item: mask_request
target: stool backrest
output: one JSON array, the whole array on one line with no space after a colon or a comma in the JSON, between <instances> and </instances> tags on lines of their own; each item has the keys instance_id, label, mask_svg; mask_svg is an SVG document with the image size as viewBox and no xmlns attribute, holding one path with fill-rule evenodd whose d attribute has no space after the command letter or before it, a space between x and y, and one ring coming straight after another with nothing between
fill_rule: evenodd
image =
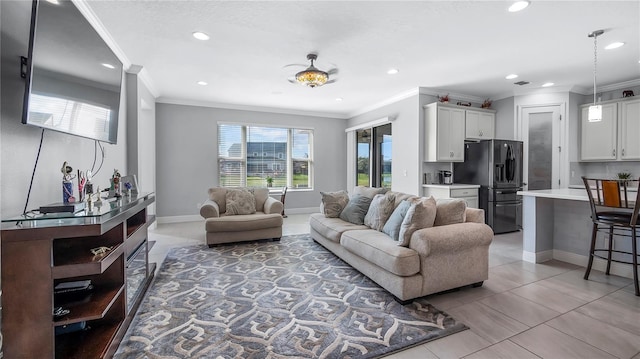
<instances>
[{"instance_id":1,"label":"stool backrest","mask_svg":"<svg viewBox=\"0 0 640 359\"><path fill-rule=\"evenodd\" d=\"M631 221L630 225L635 226L637 223L640 206L640 179L610 179L588 178L583 176L582 178L589 198L593 219L597 220L602 207L626 210L632 213Z\"/></svg>"}]
</instances>

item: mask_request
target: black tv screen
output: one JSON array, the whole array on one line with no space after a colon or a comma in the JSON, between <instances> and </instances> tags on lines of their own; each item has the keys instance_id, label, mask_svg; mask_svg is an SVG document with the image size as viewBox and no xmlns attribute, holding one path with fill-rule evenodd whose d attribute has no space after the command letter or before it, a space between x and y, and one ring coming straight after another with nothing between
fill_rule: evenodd
<instances>
[{"instance_id":1,"label":"black tv screen","mask_svg":"<svg viewBox=\"0 0 640 359\"><path fill-rule=\"evenodd\" d=\"M27 62L27 84L25 92L22 123L114 144L117 140L118 121L123 73L123 64L103 39L73 3L67 0L43 1L33 0L30 40Z\"/></svg>"}]
</instances>

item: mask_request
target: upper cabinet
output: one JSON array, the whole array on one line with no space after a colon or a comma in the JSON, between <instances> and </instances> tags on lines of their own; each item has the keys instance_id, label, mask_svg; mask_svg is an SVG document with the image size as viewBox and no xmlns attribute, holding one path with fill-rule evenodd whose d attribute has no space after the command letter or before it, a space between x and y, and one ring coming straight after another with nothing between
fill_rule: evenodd
<instances>
[{"instance_id":1,"label":"upper cabinet","mask_svg":"<svg viewBox=\"0 0 640 359\"><path fill-rule=\"evenodd\" d=\"M620 102L618 110L619 112L619 129L620 127L618 149L620 155L618 159L625 160L640 160L640 143L639 139L640 135L640 99L630 101Z\"/></svg>"},{"instance_id":2,"label":"upper cabinet","mask_svg":"<svg viewBox=\"0 0 640 359\"><path fill-rule=\"evenodd\" d=\"M429 162L464 162L465 117L465 110L451 105L446 105L438 103L433 103L425 106L425 128L424 161Z\"/></svg>"},{"instance_id":3,"label":"upper cabinet","mask_svg":"<svg viewBox=\"0 0 640 359\"><path fill-rule=\"evenodd\" d=\"M465 137L469 139L493 139L495 132L495 112L491 110L477 110L465 110L466 126Z\"/></svg>"},{"instance_id":4,"label":"upper cabinet","mask_svg":"<svg viewBox=\"0 0 640 359\"><path fill-rule=\"evenodd\" d=\"M581 107L581 133L580 160L585 161L640 160L640 144L637 140L640 135L640 99L616 101L602 104L602 121L588 122L588 104Z\"/></svg>"}]
</instances>

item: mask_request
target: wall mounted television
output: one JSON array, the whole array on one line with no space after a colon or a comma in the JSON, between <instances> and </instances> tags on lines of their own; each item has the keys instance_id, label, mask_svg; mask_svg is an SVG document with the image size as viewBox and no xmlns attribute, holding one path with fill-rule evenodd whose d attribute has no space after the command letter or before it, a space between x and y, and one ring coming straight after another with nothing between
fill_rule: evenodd
<instances>
[{"instance_id":1,"label":"wall mounted television","mask_svg":"<svg viewBox=\"0 0 640 359\"><path fill-rule=\"evenodd\" d=\"M71 0L58 0L54 2L33 0L28 57L26 61L26 84L22 122L31 125L113 144L117 142L118 119L121 100L123 64L103 39L79 10Z\"/></svg>"}]
</instances>

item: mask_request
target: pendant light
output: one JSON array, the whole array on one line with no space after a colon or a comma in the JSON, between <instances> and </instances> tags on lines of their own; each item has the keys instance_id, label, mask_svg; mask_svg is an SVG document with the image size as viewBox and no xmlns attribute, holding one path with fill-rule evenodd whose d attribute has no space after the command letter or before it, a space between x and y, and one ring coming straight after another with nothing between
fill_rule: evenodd
<instances>
[{"instance_id":1,"label":"pendant light","mask_svg":"<svg viewBox=\"0 0 640 359\"><path fill-rule=\"evenodd\" d=\"M602 121L602 106L596 104L596 85L597 63L597 37L603 34L605 30L596 30L587 35L594 38L594 59L593 82L594 87L593 92L593 103L588 109L588 122L597 122Z\"/></svg>"}]
</instances>

